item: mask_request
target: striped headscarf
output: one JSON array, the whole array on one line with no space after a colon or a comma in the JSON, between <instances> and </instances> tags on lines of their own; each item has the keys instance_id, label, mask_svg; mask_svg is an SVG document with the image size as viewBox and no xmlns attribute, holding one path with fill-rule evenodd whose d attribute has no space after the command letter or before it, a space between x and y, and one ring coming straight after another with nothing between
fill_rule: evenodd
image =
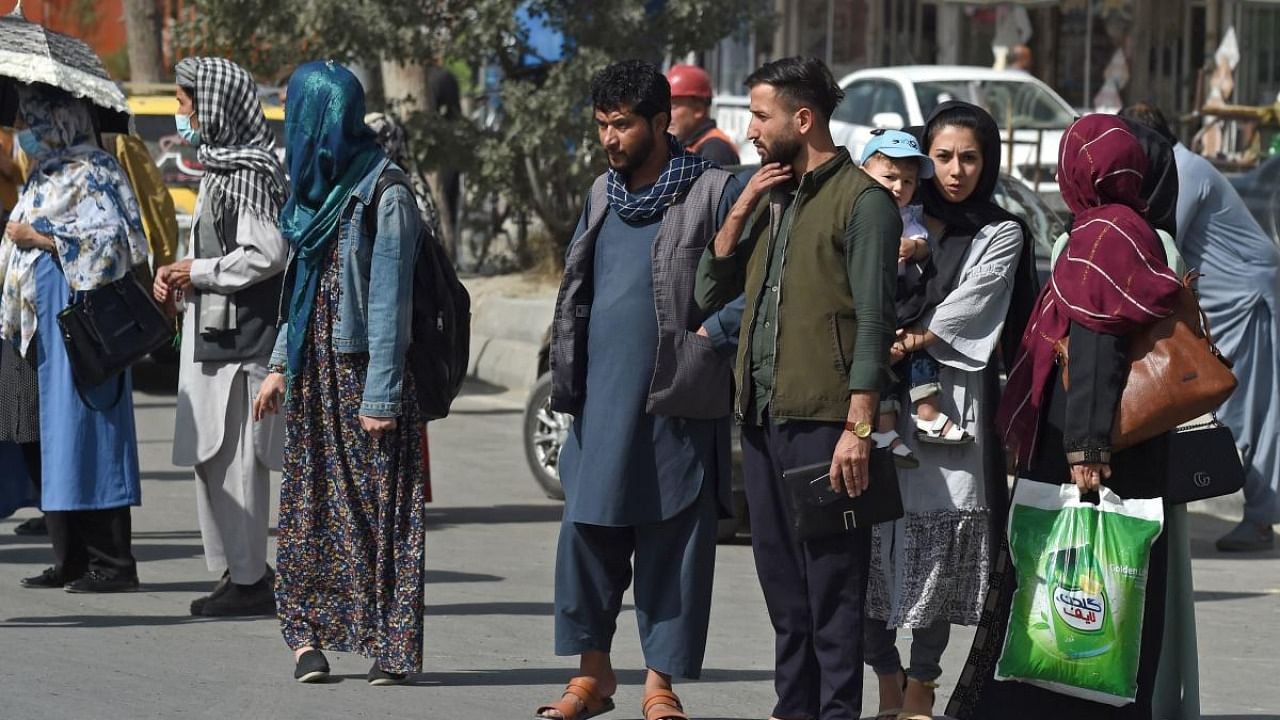
<instances>
[{"instance_id":1,"label":"striped headscarf","mask_svg":"<svg viewBox=\"0 0 1280 720\"><path fill-rule=\"evenodd\" d=\"M1126 335L1172 314L1182 283L1166 264L1162 243L1145 217L1147 206L1141 194L1148 161L1138 140L1123 121L1113 116L1096 114L1083 117L1068 129L1061 143L1058 176L1064 200L1075 216L1068 242L1038 300L1032 319L1024 334L995 419L1008 449L1016 453L1019 468L1026 468L1035 451L1046 388L1055 363L1054 343L1067 336L1072 321L1099 334Z\"/></svg>"},{"instance_id":2,"label":"striped headscarf","mask_svg":"<svg viewBox=\"0 0 1280 720\"><path fill-rule=\"evenodd\" d=\"M186 83L194 76L195 103L201 138L197 154L206 171L201 191L212 190L214 217L221 217L225 208L219 205L225 202L235 203L236 208L273 222L277 221L287 190L283 168L275 153L275 138L267 124L257 94L257 86L251 75L237 64L223 58L188 58L179 62L176 71L179 85L193 87Z\"/></svg>"}]
</instances>

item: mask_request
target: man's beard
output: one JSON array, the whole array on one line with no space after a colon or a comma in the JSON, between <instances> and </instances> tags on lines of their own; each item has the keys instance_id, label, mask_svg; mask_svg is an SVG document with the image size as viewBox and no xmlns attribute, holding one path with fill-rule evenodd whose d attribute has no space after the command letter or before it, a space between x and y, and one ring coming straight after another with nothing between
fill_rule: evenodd
<instances>
[{"instance_id":1,"label":"man's beard","mask_svg":"<svg viewBox=\"0 0 1280 720\"><path fill-rule=\"evenodd\" d=\"M644 139L643 143L632 152L621 152L621 163L616 165L613 157L609 158L610 167L627 178L644 165L654 151L656 143L652 132Z\"/></svg>"},{"instance_id":2,"label":"man's beard","mask_svg":"<svg viewBox=\"0 0 1280 720\"><path fill-rule=\"evenodd\" d=\"M777 163L784 165L791 165L802 149L802 143L799 137L795 134L775 140L766 147L758 147L762 164Z\"/></svg>"}]
</instances>

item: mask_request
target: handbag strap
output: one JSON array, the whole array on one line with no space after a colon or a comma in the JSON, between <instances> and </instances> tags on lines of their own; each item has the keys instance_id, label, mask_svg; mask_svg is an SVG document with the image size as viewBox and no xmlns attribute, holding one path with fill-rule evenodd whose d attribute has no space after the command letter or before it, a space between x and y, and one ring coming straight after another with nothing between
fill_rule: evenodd
<instances>
[{"instance_id":1,"label":"handbag strap","mask_svg":"<svg viewBox=\"0 0 1280 720\"><path fill-rule=\"evenodd\" d=\"M1196 309L1200 319L1202 333L1213 355L1223 362L1229 369L1234 367L1233 362L1222 353L1214 342L1209 320L1200 302L1198 292L1194 289L1194 284L1203 274L1196 270L1188 270L1183 279L1185 287L1191 290L1196 303Z\"/></svg>"},{"instance_id":2,"label":"handbag strap","mask_svg":"<svg viewBox=\"0 0 1280 720\"><path fill-rule=\"evenodd\" d=\"M79 384L73 381L73 385L77 394L85 406L94 411L102 413L108 412L115 409L119 404L123 398L125 384L124 377L125 372L120 372L117 376L117 390L115 398L108 407L99 407L94 405L83 391Z\"/></svg>"}]
</instances>

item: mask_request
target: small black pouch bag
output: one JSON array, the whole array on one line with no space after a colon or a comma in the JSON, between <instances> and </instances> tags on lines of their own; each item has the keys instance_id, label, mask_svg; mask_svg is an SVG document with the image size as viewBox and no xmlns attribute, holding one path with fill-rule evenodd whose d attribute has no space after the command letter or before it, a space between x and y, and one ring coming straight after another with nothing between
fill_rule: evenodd
<instances>
[{"instance_id":1,"label":"small black pouch bag","mask_svg":"<svg viewBox=\"0 0 1280 720\"><path fill-rule=\"evenodd\" d=\"M1208 422L1189 423L1179 427L1168 436L1168 480L1165 497L1170 504L1186 503L1231 494L1241 489L1244 485L1245 473L1232 431L1212 417Z\"/></svg>"},{"instance_id":2,"label":"small black pouch bag","mask_svg":"<svg viewBox=\"0 0 1280 720\"><path fill-rule=\"evenodd\" d=\"M792 501L794 513L794 524L798 539L802 542L843 534L849 534L878 523L892 521L902 517L904 513L894 460L889 449L873 449L870 454L868 488L857 498L833 491L830 485L829 471L830 461L783 471L783 484Z\"/></svg>"}]
</instances>

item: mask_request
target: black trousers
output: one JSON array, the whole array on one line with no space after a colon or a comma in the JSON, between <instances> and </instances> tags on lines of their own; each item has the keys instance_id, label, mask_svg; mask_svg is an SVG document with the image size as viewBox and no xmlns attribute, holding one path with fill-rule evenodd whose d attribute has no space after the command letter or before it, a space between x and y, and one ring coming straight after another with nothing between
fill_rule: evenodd
<instances>
[{"instance_id":1,"label":"black trousers","mask_svg":"<svg viewBox=\"0 0 1280 720\"><path fill-rule=\"evenodd\" d=\"M766 413L764 427L744 427L742 433L744 483L749 507L755 564L776 638L775 685L777 700L772 716L786 720L855 720L861 716L863 665L863 614L870 559L870 530L799 544L793 530L791 505L780 481L783 470L830 460L843 428L839 424L811 422L773 423Z\"/></svg>"},{"instance_id":2,"label":"black trousers","mask_svg":"<svg viewBox=\"0 0 1280 720\"><path fill-rule=\"evenodd\" d=\"M55 567L68 580L78 578L91 568L109 577L136 577L136 562L131 552L131 509L127 506L107 510L68 511L54 511L46 513L47 526L55 557Z\"/></svg>"},{"instance_id":3,"label":"black trousers","mask_svg":"<svg viewBox=\"0 0 1280 720\"><path fill-rule=\"evenodd\" d=\"M35 498L39 500L41 488L41 468L42 464L41 453L41 446L39 442L19 444L28 476L33 484L35 493Z\"/></svg>"}]
</instances>

